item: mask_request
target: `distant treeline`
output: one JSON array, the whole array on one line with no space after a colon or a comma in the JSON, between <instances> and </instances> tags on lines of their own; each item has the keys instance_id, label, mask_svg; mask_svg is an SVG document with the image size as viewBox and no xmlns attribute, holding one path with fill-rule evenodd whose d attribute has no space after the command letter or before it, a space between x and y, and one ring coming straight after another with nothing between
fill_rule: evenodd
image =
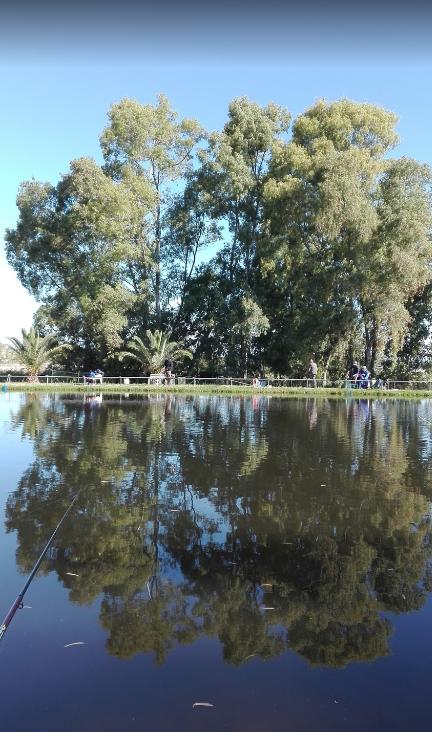
<instances>
[{"instance_id":1,"label":"distant treeline","mask_svg":"<svg viewBox=\"0 0 432 732\"><path fill-rule=\"evenodd\" d=\"M208 133L194 120L179 118L166 97L160 96L155 106L125 99L113 105L100 139L104 165L86 157L71 162L70 169L55 186L33 180L22 183L18 195L19 221L6 235L7 257L25 287L42 303L35 317L39 329L73 345L66 355L65 365L74 369L97 365L116 369L119 353L130 338L154 329L172 330L172 337L194 353L184 368L193 374L266 373L303 376L309 356L314 356L322 370L339 375L353 359L364 362L372 372L402 377L419 368L428 368L431 357L428 337L432 306L431 169L413 159L390 156L398 141L395 115L381 108L344 99L333 103L320 101L294 120L287 109L272 103L264 107L242 97L229 105L227 122L221 132Z\"/></svg>"}]
</instances>

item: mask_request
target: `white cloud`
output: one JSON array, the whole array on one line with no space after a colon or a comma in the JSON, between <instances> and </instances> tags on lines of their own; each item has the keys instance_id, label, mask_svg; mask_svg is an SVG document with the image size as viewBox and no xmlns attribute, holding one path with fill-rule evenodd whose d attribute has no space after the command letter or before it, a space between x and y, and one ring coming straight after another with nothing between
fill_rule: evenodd
<instances>
[{"instance_id":1,"label":"white cloud","mask_svg":"<svg viewBox=\"0 0 432 732\"><path fill-rule=\"evenodd\" d=\"M0 254L0 343L4 343L6 338L12 336L20 336L22 327L27 329L31 326L33 315L38 306L34 299L19 282L13 270L3 259Z\"/></svg>"}]
</instances>

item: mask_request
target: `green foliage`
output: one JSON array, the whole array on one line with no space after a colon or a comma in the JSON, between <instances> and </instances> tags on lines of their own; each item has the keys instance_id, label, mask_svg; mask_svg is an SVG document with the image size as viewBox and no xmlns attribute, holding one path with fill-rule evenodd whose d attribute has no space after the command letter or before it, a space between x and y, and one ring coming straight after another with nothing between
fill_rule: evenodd
<instances>
[{"instance_id":1,"label":"green foliage","mask_svg":"<svg viewBox=\"0 0 432 732\"><path fill-rule=\"evenodd\" d=\"M41 333L51 333L74 344L69 360L72 368L88 367L97 362L118 368L118 351L132 335L168 325L176 338L194 351L192 370L202 373L236 374L269 369L274 373L301 378L312 355L323 372L334 378L342 376L352 359L362 360L374 373L407 374L430 365L427 324L432 316L430 299L432 248L431 170L409 158L391 157L398 140L395 114L377 106L344 99L333 102L321 100L292 121L288 110L273 103L262 106L243 97L231 101L223 130L206 134L195 120L181 119L162 94L153 106L126 98L111 106L101 139L104 167L85 157L71 162L70 171L55 185L28 180L18 192L19 221L6 235L6 255L23 285L42 303L34 321Z\"/></svg>"},{"instance_id":2,"label":"green foliage","mask_svg":"<svg viewBox=\"0 0 432 732\"><path fill-rule=\"evenodd\" d=\"M57 345L55 337L49 335L41 337L37 329L32 328L28 331L22 328L22 340L14 337L8 339L10 344L9 349L18 363L25 367L30 380L37 380L38 373L46 368L51 364L63 359L67 350L72 347L68 344Z\"/></svg>"},{"instance_id":3,"label":"green foliage","mask_svg":"<svg viewBox=\"0 0 432 732\"><path fill-rule=\"evenodd\" d=\"M266 187L269 234L261 249L261 269L268 310L277 313L279 322L288 333L285 347L289 354L299 353L303 362L308 352L317 353L326 369L343 341L353 351L359 338L362 346L361 359L373 370L379 366L388 343L397 351L407 332L410 317L405 304L430 281L431 237L430 170L412 160L389 160L384 156L396 142L394 115L371 105L362 105L344 100L330 105L321 101L294 122L292 141L280 147L272 162L272 169Z\"/></svg>"},{"instance_id":4,"label":"green foliage","mask_svg":"<svg viewBox=\"0 0 432 732\"><path fill-rule=\"evenodd\" d=\"M135 100L125 99L111 107L109 114L109 124L101 136L101 144L106 163L106 170L117 180L137 180L137 186L143 181L152 190L152 204L147 211L141 212L148 228L148 237L147 242L150 252L153 277L151 281L152 296L157 324L160 324L162 303L165 307L168 302L164 299L161 264L165 235L164 226L172 195L171 183L177 181L191 169L192 165L194 148L204 134L202 130L195 120L184 119L179 121L177 113L171 107L168 99L163 95L159 95L157 105L142 105Z\"/></svg>"},{"instance_id":5,"label":"green foliage","mask_svg":"<svg viewBox=\"0 0 432 732\"><path fill-rule=\"evenodd\" d=\"M152 193L143 186L138 190L137 186L114 182L90 159L81 159L72 163L70 172L55 187L31 182L22 184L17 201L21 216L16 229L7 233L6 242L8 259L17 272L22 282L43 305L36 317L39 328L56 334L73 342L75 346L74 356L85 363L104 358L121 345L123 332L127 327L134 308L145 308L147 274L150 260L146 245L146 235L142 220L142 210L149 202Z\"/></svg>"},{"instance_id":6,"label":"green foliage","mask_svg":"<svg viewBox=\"0 0 432 732\"><path fill-rule=\"evenodd\" d=\"M166 359L178 360L182 360L186 358L191 359L193 354L188 350L182 347L178 342L170 341L171 333L157 330L153 332L146 330L147 344L138 336L135 336L127 345L128 350L121 351L119 355L119 359L130 358L139 362L144 371L155 372L160 372Z\"/></svg>"},{"instance_id":7,"label":"green foliage","mask_svg":"<svg viewBox=\"0 0 432 732\"><path fill-rule=\"evenodd\" d=\"M241 360L245 376L247 376L247 372L252 342L269 330L269 319L264 314L257 302L250 297L244 297L240 300L239 307L239 318L232 329L239 334L241 338Z\"/></svg>"}]
</instances>

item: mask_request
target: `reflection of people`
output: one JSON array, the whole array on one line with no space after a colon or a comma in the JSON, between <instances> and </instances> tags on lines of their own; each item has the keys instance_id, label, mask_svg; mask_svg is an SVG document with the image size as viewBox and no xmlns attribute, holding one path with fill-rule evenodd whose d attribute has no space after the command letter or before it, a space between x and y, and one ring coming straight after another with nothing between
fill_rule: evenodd
<instances>
[{"instance_id":1,"label":"reflection of people","mask_svg":"<svg viewBox=\"0 0 432 732\"><path fill-rule=\"evenodd\" d=\"M171 417L172 407L172 401L170 397L167 397L164 407L164 413L165 419L167 419Z\"/></svg>"},{"instance_id":2,"label":"reflection of people","mask_svg":"<svg viewBox=\"0 0 432 732\"><path fill-rule=\"evenodd\" d=\"M91 395L85 394L84 397L84 404L85 404L91 407L97 407L101 405L102 403L103 398L102 394L97 395L95 394Z\"/></svg>"},{"instance_id":3,"label":"reflection of people","mask_svg":"<svg viewBox=\"0 0 432 732\"><path fill-rule=\"evenodd\" d=\"M315 361L314 361L312 357L309 362L308 371L308 376L312 378L313 382L313 386L316 387L317 385L317 375L318 367Z\"/></svg>"},{"instance_id":4,"label":"reflection of people","mask_svg":"<svg viewBox=\"0 0 432 732\"><path fill-rule=\"evenodd\" d=\"M317 410L316 399L314 398L311 405L309 406L308 404L308 410L307 410L309 425L309 429L311 430L317 423L318 414Z\"/></svg>"}]
</instances>

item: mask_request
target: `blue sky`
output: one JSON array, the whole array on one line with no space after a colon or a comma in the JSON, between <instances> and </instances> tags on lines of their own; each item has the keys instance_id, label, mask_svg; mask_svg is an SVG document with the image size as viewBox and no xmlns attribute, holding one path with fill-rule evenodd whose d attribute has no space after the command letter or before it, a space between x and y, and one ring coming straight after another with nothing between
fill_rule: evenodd
<instances>
[{"instance_id":1,"label":"blue sky","mask_svg":"<svg viewBox=\"0 0 432 732\"><path fill-rule=\"evenodd\" d=\"M15 198L20 181L32 178L54 182L67 170L70 160L83 156L100 157L98 138L106 122L106 114L110 104L124 97L133 97L144 103L154 102L157 92L165 92L180 115L197 118L208 130L220 129L226 120L227 106L232 98L245 95L260 103L277 102L287 107L295 117L321 97L332 100L344 97L378 104L395 112L399 117L398 131L402 140L395 154L407 155L432 164L432 147L430 141L432 110L430 83L432 76L432 55L384 54L376 56L358 53L353 56L346 52L339 54L314 55L309 63L300 53L272 56L265 62L250 52L243 57L221 53L219 58L169 56L163 63L157 55L152 59L127 56L110 61L106 56L76 56L68 60L51 57L0 59L0 84L3 112L0 118L0 232L16 223ZM4 256L3 244L0 245L0 342L30 325L35 304L16 279Z\"/></svg>"}]
</instances>

